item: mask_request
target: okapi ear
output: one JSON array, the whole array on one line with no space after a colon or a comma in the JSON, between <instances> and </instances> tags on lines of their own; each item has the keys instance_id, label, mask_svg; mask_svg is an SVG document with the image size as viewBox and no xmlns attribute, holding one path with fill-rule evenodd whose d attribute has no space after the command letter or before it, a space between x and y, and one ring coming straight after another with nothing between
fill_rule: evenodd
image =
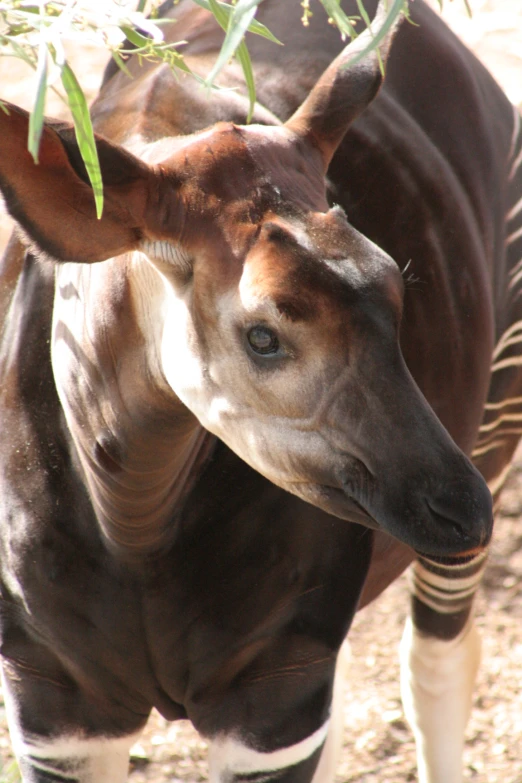
<instances>
[{"instance_id":1,"label":"okapi ear","mask_svg":"<svg viewBox=\"0 0 522 783\"><path fill-rule=\"evenodd\" d=\"M370 104L377 94L383 81L378 55L374 50L352 65L348 65L365 49L381 28L386 18L384 1L380 0L376 15L370 27L347 46L322 75L300 107L285 124L290 131L318 147L323 159L325 173L337 148L349 127L357 117ZM387 33L378 47L384 64L386 61L394 35L398 27L397 23Z\"/></svg>"},{"instance_id":2,"label":"okapi ear","mask_svg":"<svg viewBox=\"0 0 522 783\"><path fill-rule=\"evenodd\" d=\"M39 251L54 259L61 261L96 262L136 248L145 233L145 221L150 202L157 200L158 174L153 169L120 147L101 137L96 137L104 187L104 208L101 220L97 219L93 195L71 126L56 122L45 122L39 152L39 163L35 164L27 148L29 118L26 111L5 102L8 114L0 109L0 186L9 212Z\"/></svg>"}]
</instances>

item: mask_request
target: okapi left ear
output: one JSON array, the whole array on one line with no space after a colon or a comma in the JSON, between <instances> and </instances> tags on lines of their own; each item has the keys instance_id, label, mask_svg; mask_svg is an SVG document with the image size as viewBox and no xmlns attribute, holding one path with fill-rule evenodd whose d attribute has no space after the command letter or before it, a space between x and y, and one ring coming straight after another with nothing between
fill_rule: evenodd
<instances>
[{"instance_id":1,"label":"okapi left ear","mask_svg":"<svg viewBox=\"0 0 522 783\"><path fill-rule=\"evenodd\" d=\"M96 138L104 188L104 208L101 220L97 219L94 198L71 126L52 121L45 123L40 143L39 163L35 164L27 148L29 114L18 107L5 103L9 113L0 110L0 187L8 210L37 250L58 261L97 262L138 248L141 241L147 235L148 221L159 198L161 176L157 171L120 147L101 137ZM175 205L170 204L172 217Z\"/></svg>"},{"instance_id":2,"label":"okapi left ear","mask_svg":"<svg viewBox=\"0 0 522 783\"><path fill-rule=\"evenodd\" d=\"M370 104L377 94L383 81L378 55L374 49L353 65L349 65L368 45L382 27L386 17L386 13L384 0L380 0L375 17L370 28L366 30L346 47L323 74L300 107L285 124L286 128L299 137L307 140L320 150L326 172L331 159L349 127L356 118ZM378 48L383 62L385 65L393 38L398 27L398 22L387 32Z\"/></svg>"}]
</instances>

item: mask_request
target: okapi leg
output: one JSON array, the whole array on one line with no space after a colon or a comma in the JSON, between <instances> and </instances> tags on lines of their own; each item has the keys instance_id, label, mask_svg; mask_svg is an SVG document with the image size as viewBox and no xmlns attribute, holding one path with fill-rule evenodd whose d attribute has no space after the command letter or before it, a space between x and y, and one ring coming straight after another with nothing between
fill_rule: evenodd
<instances>
[{"instance_id":1,"label":"okapi leg","mask_svg":"<svg viewBox=\"0 0 522 783\"><path fill-rule=\"evenodd\" d=\"M329 783L334 780L341 754L344 728L344 701L347 679L349 674L350 652L349 644L345 640L338 655L336 667L333 694L328 732L314 776L312 783Z\"/></svg>"},{"instance_id":2,"label":"okapi leg","mask_svg":"<svg viewBox=\"0 0 522 783\"><path fill-rule=\"evenodd\" d=\"M209 752L209 783L246 783L251 780L260 783L271 781L279 783L310 783L314 777L329 729L328 721L311 735L295 745L278 749L271 752L259 752L234 737L225 736L211 741Z\"/></svg>"},{"instance_id":3,"label":"okapi leg","mask_svg":"<svg viewBox=\"0 0 522 783\"><path fill-rule=\"evenodd\" d=\"M53 729L52 713L53 702L36 700L35 704L21 703L15 692L21 680L18 672L10 672L11 666L4 662L2 669L2 685L8 725L13 749L19 765L23 783L126 783L128 775L130 749L139 737L139 732L117 737L100 732L99 736L85 736L85 732L70 726L68 731L61 727ZM26 715L31 719L34 706L40 714L41 719L45 722L45 714L49 714L49 735L38 735L26 729ZM39 678L34 678L35 690L39 690ZM81 696L77 693L72 696L77 701L81 701ZM68 701L67 694L61 704Z\"/></svg>"},{"instance_id":4,"label":"okapi leg","mask_svg":"<svg viewBox=\"0 0 522 783\"><path fill-rule=\"evenodd\" d=\"M128 777L129 763L129 751L135 739L121 738L104 738L82 739L74 737L64 737L43 743L24 743L22 754L17 756L23 783L48 783L52 781L58 783L125 783Z\"/></svg>"},{"instance_id":5,"label":"okapi leg","mask_svg":"<svg viewBox=\"0 0 522 783\"><path fill-rule=\"evenodd\" d=\"M265 753L254 750L234 737L223 736L217 738L210 743L209 756L209 783L246 783L250 781L260 783L329 783L334 779L343 739L344 717L343 709L346 678L350 655L346 641L342 646L337 659L330 718L311 735L294 745ZM274 694L274 703L277 704L277 694ZM296 715L294 720L299 721L301 715Z\"/></svg>"},{"instance_id":6,"label":"okapi leg","mask_svg":"<svg viewBox=\"0 0 522 783\"><path fill-rule=\"evenodd\" d=\"M417 749L419 783L460 783L462 779L462 758L465 730L470 713L474 683L480 660L481 643L473 618L473 598L482 576L486 560L486 551L464 564L450 566L436 563L420 558L412 568L412 613L406 624L401 646L401 690L405 713L414 733Z\"/></svg>"}]
</instances>

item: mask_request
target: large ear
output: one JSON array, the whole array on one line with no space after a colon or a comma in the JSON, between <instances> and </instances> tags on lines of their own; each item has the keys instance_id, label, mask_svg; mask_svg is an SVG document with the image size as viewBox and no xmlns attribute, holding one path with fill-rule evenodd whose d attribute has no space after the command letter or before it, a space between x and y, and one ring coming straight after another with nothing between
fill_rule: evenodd
<instances>
[{"instance_id":1,"label":"large ear","mask_svg":"<svg viewBox=\"0 0 522 783\"><path fill-rule=\"evenodd\" d=\"M71 126L56 122L46 122L42 134L39 155L39 164L35 164L27 149L28 113L5 102L8 112L0 111L0 185L8 210L37 248L52 258L63 261L93 262L102 260L136 248L146 232L145 222L152 203L157 201L159 173L120 147L101 137L96 136L96 141L104 186L104 208L101 220L97 219L94 198Z\"/></svg>"},{"instance_id":2,"label":"large ear","mask_svg":"<svg viewBox=\"0 0 522 783\"><path fill-rule=\"evenodd\" d=\"M361 112L368 106L378 93L383 80L378 54L374 50L350 66L350 62L359 56L381 29L386 19L385 0L380 0L375 17L370 27L347 46L323 74L301 106L285 124L289 130L318 147L321 153L326 171L335 152L349 127ZM385 35L378 47L384 65L394 36L398 27L397 22Z\"/></svg>"}]
</instances>

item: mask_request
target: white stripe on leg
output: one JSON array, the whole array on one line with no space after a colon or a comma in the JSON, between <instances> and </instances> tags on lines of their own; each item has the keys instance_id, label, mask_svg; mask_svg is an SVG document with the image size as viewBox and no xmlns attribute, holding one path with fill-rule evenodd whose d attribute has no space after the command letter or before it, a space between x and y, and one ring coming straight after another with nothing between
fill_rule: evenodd
<instances>
[{"instance_id":1,"label":"white stripe on leg","mask_svg":"<svg viewBox=\"0 0 522 783\"><path fill-rule=\"evenodd\" d=\"M342 744L344 721L344 698L346 677L350 658L349 646L346 641L341 647L337 660L330 719L314 733L297 744L271 752L265 753L253 750L237 738L230 736L217 737L209 743L209 783L218 783L232 778L256 775L256 783L261 783L265 772L267 780L275 773L292 767L309 758L324 744L320 759L311 783L330 783L334 779Z\"/></svg>"},{"instance_id":2,"label":"white stripe on leg","mask_svg":"<svg viewBox=\"0 0 522 783\"><path fill-rule=\"evenodd\" d=\"M128 775L130 749L139 737L140 733L115 738L109 737L84 738L80 736L63 736L52 739L28 736L23 733L20 726L18 706L12 693L8 677L2 672L2 686L8 724L13 750L21 768L24 783L39 780L38 773L55 774L59 779L75 781L79 783L126 783Z\"/></svg>"},{"instance_id":3,"label":"white stripe on leg","mask_svg":"<svg viewBox=\"0 0 522 783\"><path fill-rule=\"evenodd\" d=\"M24 741L19 761L26 762L36 771L44 771L50 773L62 773L67 780L67 776L62 770L70 771L71 780L81 783L125 783L128 777L130 749L140 734L127 737L111 738L94 738L86 739L76 736L62 737L47 741Z\"/></svg>"},{"instance_id":4,"label":"white stripe on leg","mask_svg":"<svg viewBox=\"0 0 522 783\"><path fill-rule=\"evenodd\" d=\"M295 765L309 758L322 744L327 736L329 724L329 720L314 733L297 744L270 752L260 752L250 748L239 739L232 736L226 736L218 737L209 743L209 783L217 783L235 776L243 777L257 773L273 773Z\"/></svg>"},{"instance_id":5,"label":"white stripe on leg","mask_svg":"<svg viewBox=\"0 0 522 783\"><path fill-rule=\"evenodd\" d=\"M407 621L400 649L401 667L401 692L405 713L416 739L419 783L462 783L462 757L465 731L471 707L473 688L480 660L481 642L472 615L462 632L452 640L446 641L423 635L416 631L411 620Z\"/></svg>"}]
</instances>

